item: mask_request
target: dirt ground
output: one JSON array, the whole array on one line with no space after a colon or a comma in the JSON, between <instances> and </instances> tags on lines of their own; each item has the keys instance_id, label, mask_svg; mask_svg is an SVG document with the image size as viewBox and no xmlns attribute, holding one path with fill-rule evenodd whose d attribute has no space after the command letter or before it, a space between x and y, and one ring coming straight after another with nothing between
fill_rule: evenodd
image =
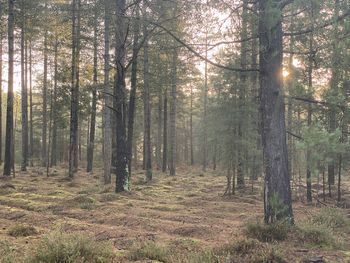
<instances>
[{"instance_id":1,"label":"dirt ground","mask_svg":"<svg viewBox=\"0 0 350 263\"><path fill-rule=\"evenodd\" d=\"M185 245L189 242L205 247L212 247L232 241L243 235L243 225L248 221L263 217L262 192L256 187L253 194L250 187L230 198L223 196L225 189L226 179L223 172L208 172L204 174L199 170L179 169L178 176L172 178L155 172L153 182L148 184L143 181L144 176L142 172L138 172L132 176L132 192L123 194L114 194L112 187L103 187L100 178L102 171L95 171L93 175L80 171L74 180L70 181L66 179L66 169L52 170L49 178L40 170L34 168L27 173L17 173L16 178L6 181L0 179L0 241L6 241L13 245L19 262L32 252L42 237L53 230L60 229L69 232L82 232L92 234L98 241L107 240L112 242L116 250L121 255L139 242L152 241L162 245L183 246L183 249L191 249ZM284 241L279 244L285 252L285 257L288 262L300 262L304 259L323 254L329 262L350 262L350 248L343 251L334 251L315 248L307 249ZM32 225L40 232L36 235L27 237L12 237L8 235L8 228L21 223ZM299 201L294 203L294 210L297 221L316 212L317 207L304 204ZM117 262L128 262L122 255Z\"/></svg>"}]
</instances>

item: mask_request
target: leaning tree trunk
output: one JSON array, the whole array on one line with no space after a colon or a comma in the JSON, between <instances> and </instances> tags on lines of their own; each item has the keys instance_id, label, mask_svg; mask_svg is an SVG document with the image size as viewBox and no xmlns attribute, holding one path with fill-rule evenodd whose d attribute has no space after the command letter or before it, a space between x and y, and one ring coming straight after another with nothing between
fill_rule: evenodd
<instances>
[{"instance_id":1,"label":"leaning tree trunk","mask_svg":"<svg viewBox=\"0 0 350 263\"><path fill-rule=\"evenodd\" d=\"M117 146L115 160L116 173L117 177L116 184L116 192L129 191L128 159L128 154L126 132L125 118L126 114L125 109L125 62L126 46L125 41L127 33L127 27L125 19L126 5L126 0L116 0L116 23L118 26L116 29L115 61L116 71L114 87L114 99L116 122L116 133L115 137Z\"/></svg>"},{"instance_id":2,"label":"leaning tree trunk","mask_svg":"<svg viewBox=\"0 0 350 263\"><path fill-rule=\"evenodd\" d=\"M4 176L11 176L11 172L12 164L14 158L12 149L13 141L13 134L14 136L13 129L13 84L14 62L14 0L9 0L8 3L8 57L9 61L8 70L8 93L7 104L6 127L5 152L4 172Z\"/></svg>"},{"instance_id":3,"label":"leaning tree trunk","mask_svg":"<svg viewBox=\"0 0 350 263\"><path fill-rule=\"evenodd\" d=\"M259 5L260 16L259 27L260 59L261 108L262 118L262 135L265 166L264 208L265 222L268 223L280 218L276 218L276 214L271 204L274 198L280 200L287 208L286 214L282 217L288 217L293 224L293 218L291 194L290 183L290 176L288 170L288 154L286 140L285 115L282 72L283 48L282 11L279 5L281 1L271 0L260 0ZM274 16L271 23L271 15Z\"/></svg>"},{"instance_id":4,"label":"leaning tree trunk","mask_svg":"<svg viewBox=\"0 0 350 263\"><path fill-rule=\"evenodd\" d=\"M94 48L93 71L93 80L92 99L91 116L90 129L90 133L87 151L87 172L92 172L93 166L93 157L94 152L95 134L96 118L97 96L97 86L98 78L97 74L98 60L97 47L98 49L98 41L97 37L98 31L98 16L97 3L95 0L94 29L94 39L93 44Z\"/></svg>"}]
</instances>

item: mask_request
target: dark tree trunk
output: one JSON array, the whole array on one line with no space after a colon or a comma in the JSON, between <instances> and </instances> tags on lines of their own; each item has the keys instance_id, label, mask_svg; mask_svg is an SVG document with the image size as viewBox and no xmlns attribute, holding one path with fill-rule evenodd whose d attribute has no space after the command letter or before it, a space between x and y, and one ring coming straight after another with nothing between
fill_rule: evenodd
<instances>
[{"instance_id":1,"label":"dark tree trunk","mask_svg":"<svg viewBox=\"0 0 350 263\"><path fill-rule=\"evenodd\" d=\"M13 143L13 134L14 136L13 129L13 84L14 62L14 0L8 0L8 57L9 61L8 70L8 92L7 105L6 128L5 151L4 174L4 176L11 176L11 171L12 165L14 158L12 149Z\"/></svg>"},{"instance_id":2,"label":"dark tree trunk","mask_svg":"<svg viewBox=\"0 0 350 263\"><path fill-rule=\"evenodd\" d=\"M41 158L41 162L43 167L46 167L47 151L47 101L48 71L48 46L47 48L48 42L47 44L48 38L48 33L46 30L44 38L44 75L43 86L42 101L43 105L42 112L42 139Z\"/></svg>"},{"instance_id":3,"label":"dark tree trunk","mask_svg":"<svg viewBox=\"0 0 350 263\"><path fill-rule=\"evenodd\" d=\"M191 84L190 91L190 163L192 167L194 164L194 153L193 136L193 88Z\"/></svg>"},{"instance_id":4,"label":"dark tree trunk","mask_svg":"<svg viewBox=\"0 0 350 263\"><path fill-rule=\"evenodd\" d=\"M150 89L149 84L150 86L149 75L149 51L148 36L146 20L147 18L146 3L144 0L143 4L144 8L143 13L144 20L143 27L143 34L146 39L145 40L143 48L144 54L144 63L143 67L144 71L144 97L143 95L144 103L144 132L145 158L145 162L146 180L151 182L152 178L152 164L151 141L151 116L150 93Z\"/></svg>"},{"instance_id":5,"label":"dark tree trunk","mask_svg":"<svg viewBox=\"0 0 350 263\"><path fill-rule=\"evenodd\" d=\"M104 42L105 47L104 56L104 93L103 98L104 96L103 119L104 124L103 131L103 148L104 170L104 184L111 184L111 165L112 155L111 124L110 109L111 101L109 93L110 93L110 86L109 79L110 65L109 67L110 59L109 51L110 49L110 0L104 0L105 23Z\"/></svg>"},{"instance_id":6,"label":"dark tree trunk","mask_svg":"<svg viewBox=\"0 0 350 263\"><path fill-rule=\"evenodd\" d=\"M116 133L115 137L117 146L115 160L116 173L117 177L116 184L116 192L129 191L128 159L128 154L126 133L125 120L126 113L125 110L125 55L126 49L125 42L127 31L127 27L125 19L126 5L126 0L116 0L116 22L118 26L116 29L116 47L115 52L116 62L115 60L116 71L114 87L114 99L116 122Z\"/></svg>"},{"instance_id":7,"label":"dark tree trunk","mask_svg":"<svg viewBox=\"0 0 350 263\"><path fill-rule=\"evenodd\" d=\"M133 52L132 56L131 75L131 87L129 101L128 129L127 143L128 151L129 172L129 176L131 175L132 159L133 150L132 150L134 142L133 143L134 137L134 123L135 119L136 101L137 79L138 56L138 50L140 29L139 18L138 20L139 14L139 10L136 6L136 18L134 22L133 29L134 33L133 38ZM136 152L133 153L136 154Z\"/></svg>"},{"instance_id":8,"label":"dark tree trunk","mask_svg":"<svg viewBox=\"0 0 350 263\"><path fill-rule=\"evenodd\" d=\"M28 104L27 85L25 76L26 74L26 70L25 63L26 65L25 41L26 43L25 36L25 18L24 1L22 0L21 3L22 24L21 25L21 84L22 88L21 97L21 108L22 130L22 157L21 170L26 172L27 168L28 146Z\"/></svg>"},{"instance_id":9,"label":"dark tree trunk","mask_svg":"<svg viewBox=\"0 0 350 263\"><path fill-rule=\"evenodd\" d=\"M244 188L245 184L244 167L244 150L242 142L244 141L244 132L243 134L244 126L244 120L246 116L247 118L245 107L246 107L245 103L246 95L247 77L247 73L244 72L240 73L239 94L239 100L238 102L241 116L244 117L239 118L238 127L238 135L240 143L237 148L237 156L238 160L237 167L237 188ZM247 14L248 2L247 0L243 0L242 28L241 35L241 39L247 39L247 29L248 21ZM242 70L247 68L247 42L243 41L241 44L241 53L240 62Z\"/></svg>"},{"instance_id":10,"label":"dark tree trunk","mask_svg":"<svg viewBox=\"0 0 350 263\"><path fill-rule=\"evenodd\" d=\"M167 122L168 116L168 101L167 90L165 90L164 95L164 101L163 120L163 154L162 167L162 171L164 174L167 170L167 165L168 159L167 161L168 147L168 120Z\"/></svg>"},{"instance_id":11,"label":"dark tree trunk","mask_svg":"<svg viewBox=\"0 0 350 263\"><path fill-rule=\"evenodd\" d=\"M177 52L176 48L174 48L172 56L171 83L171 91L170 112L170 140L169 144L170 144L169 159L170 175L175 177L176 173L176 151L177 153L176 144L176 115L177 93Z\"/></svg>"},{"instance_id":12,"label":"dark tree trunk","mask_svg":"<svg viewBox=\"0 0 350 263\"><path fill-rule=\"evenodd\" d=\"M29 139L29 150L30 166L33 167L33 147L34 139L33 120L33 104L32 85L32 43L30 40L29 47L30 45L29 50L29 101L30 105L29 106L30 116L30 120Z\"/></svg>"},{"instance_id":13,"label":"dark tree trunk","mask_svg":"<svg viewBox=\"0 0 350 263\"><path fill-rule=\"evenodd\" d=\"M161 91L158 96L158 107L157 126L157 133L156 150L156 154L157 170L161 170L161 165L162 167L161 160L161 155L162 137L162 113L163 103Z\"/></svg>"},{"instance_id":14,"label":"dark tree trunk","mask_svg":"<svg viewBox=\"0 0 350 263\"><path fill-rule=\"evenodd\" d=\"M58 130L57 123L58 116L57 105L57 89L58 79L57 81L58 75L58 43L57 34L56 37L54 51L54 85L53 89L52 108L52 130L51 151L51 156L50 167L58 165L57 164L57 153L58 149L57 140L57 128Z\"/></svg>"},{"instance_id":15,"label":"dark tree trunk","mask_svg":"<svg viewBox=\"0 0 350 263\"><path fill-rule=\"evenodd\" d=\"M261 95L262 135L265 166L264 208L265 222L268 223L281 218L276 218L271 203L272 199L279 199L287 208L287 213L282 217L287 217L293 223L293 218L291 194L290 183L290 176L288 172L288 154L286 140L285 117L282 71L283 48L282 11L279 6L279 1L273 0L260 0L259 5L260 16L259 29L260 57L260 73ZM274 14L273 24L268 22L272 13Z\"/></svg>"},{"instance_id":16,"label":"dark tree trunk","mask_svg":"<svg viewBox=\"0 0 350 263\"><path fill-rule=\"evenodd\" d=\"M78 158L78 121L79 99L79 60L80 46L79 42L80 20L80 7L81 3L80 0L73 0L72 5L72 75L71 98L71 102L70 125L70 134L69 157L69 177L73 178L77 170Z\"/></svg>"},{"instance_id":17,"label":"dark tree trunk","mask_svg":"<svg viewBox=\"0 0 350 263\"><path fill-rule=\"evenodd\" d=\"M97 37L98 31L98 14L97 1L95 1L94 28L94 39L93 43L94 47L93 78L92 102L91 112L90 133L89 141L87 151L87 172L92 172L93 166L94 145L95 141L95 134L96 118L97 96L97 86L98 78L97 74L98 60L97 47L98 49L98 41Z\"/></svg>"}]
</instances>

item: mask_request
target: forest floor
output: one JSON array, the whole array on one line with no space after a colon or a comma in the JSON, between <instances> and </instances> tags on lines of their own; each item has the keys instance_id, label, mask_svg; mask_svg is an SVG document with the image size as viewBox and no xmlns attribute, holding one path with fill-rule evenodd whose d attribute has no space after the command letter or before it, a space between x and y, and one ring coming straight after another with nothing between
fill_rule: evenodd
<instances>
[{"instance_id":1,"label":"forest floor","mask_svg":"<svg viewBox=\"0 0 350 263\"><path fill-rule=\"evenodd\" d=\"M17 173L16 178L8 180L0 179L0 263L1 259L1 245L9 246L16 263L25 262L25 258L32 253L45 235L55 230L73 233L83 232L92 236L99 241L110 241L118 255L113 262L132 262L127 254L136 248L151 242L162 247L171 248L172 253L177 253L178 262L188 262L183 257L199 250L214 248L245 238L245 225L249 222L256 222L263 214L262 193L257 186L252 194L250 186L231 197L223 196L226 184L226 177L218 172L201 173L200 170L178 169L178 176L172 178L155 172L153 183L145 183L143 172L136 172L132 178L132 192L123 194L114 194L111 187L103 187L99 178L103 171L95 171L94 176L80 171L72 182L66 179L66 170L62 168L52 171L48 179L41 170L34 168L25 173ZM278 251L286 262L305 262L314 256L323 255L328 262L350 262L350 235L344 234L341 238L343 244L337 247L327 246L311 246L291 238L271 244L273 250ZM317 213L321 210L315 205L307 205L300 201L294 201L294 210L296 222L302 221ZM24 237L12 237L8 230L19 224L34 226L38 233ZM344 191L350 201L350 185L347 181ZM350 209L343 209L345 216L350 218ZM140 262L159 262L148 259L136 259ZM246 258L236 262L254 262Z\"/></svg>"}]
</instances>

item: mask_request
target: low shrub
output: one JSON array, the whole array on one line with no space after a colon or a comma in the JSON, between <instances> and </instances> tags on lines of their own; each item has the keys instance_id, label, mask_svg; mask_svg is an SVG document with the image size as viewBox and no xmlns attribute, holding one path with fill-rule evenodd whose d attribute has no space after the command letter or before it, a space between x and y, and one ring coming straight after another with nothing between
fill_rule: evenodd
<instances>
[{"instance_id":1,"label":"low shrub","mask_svg":"<svg viewBox=\"0 0 350 263\"><path fill-rule=\"evenodd\" d=\"M149 242L147 243L132 247L127 256L129 260L137 261L138 260L144 260L148 259L151 260L155 260L163 262L167 262L167 259L169 255L169 251L167 248L159 246L155 243L153 242Z\"/></svg>"},{"instance_id":2,"label":"low shrub","mask_svg":"<svg viewBox=\"0 0 350 263\"><path fill-rule=\"evenodd\" d=\"M15 237L25 237L34 235L38 234L38 232L35 227L27 225L18 224L12 227L8 230L8 235Z\"/></svg>"},{"instance_id":3,"label":"low shrub","mask_svg":"<svg viewBox=\"0 0 350 263\"><path fill-rule=\"evenodd\" d=\"M115 257L112 247L109 243L98 243L92 238L88 236L80 234L68 234L57 231L51 233L44 238L37 248L35 254L26 261L30 263L52 263L56 262L65 263L106 263L113 262L113 258Z\"/></svg>"},{"instance_id":4,"label":"low shrub","mask_svg":"<svg viewBox=\"0 0 350 263\"><path fill-rule=\"evenodd\" d=\"M291 227L288 223L284 222L277 221L277 222L270 224L265 224L261 222L257 221L258 222L248 222L246 225L245 232L248 237L258 239L259 241L266 242L277 241L281 241L286 239Z\"/></svg>"},{"instance_id":5,"label":"low shrub","mask_svg":"<svg viewBox=\"0 0 350 263\"><path fill-rule=\"evenodd\" d=\"M332 246L336 245L336 243L332 232L331 229L326 226L321 224L308 223L304 223L297 226L296 229L297 241L303 243L307 245L324 247L327 246Z\"/></svg>"},{"instance_id":6,"label":"low shrub","mask_svg":"<svg viewBox=\"0 0 350 263\"><path fill-rule=\"evenodd\" d=\"M319 213L314 216L310 218L310 221L315 224L322 225L326 226L333 229L343 228L350 225L349 219L347 219L343 212L339 209L335 208L323 208Z\"/></svg>"}]
</instances>

